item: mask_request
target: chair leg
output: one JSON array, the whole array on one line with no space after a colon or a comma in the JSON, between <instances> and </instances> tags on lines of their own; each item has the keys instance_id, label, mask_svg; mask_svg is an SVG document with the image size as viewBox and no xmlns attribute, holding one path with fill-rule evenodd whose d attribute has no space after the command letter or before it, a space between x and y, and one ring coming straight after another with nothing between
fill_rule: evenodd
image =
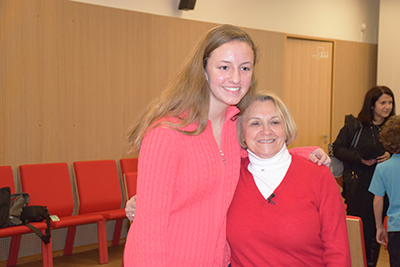
<instances>
[{"instance_id":1,"label":"chair leg","mask_svg":"<svg viewBox=\"0 0 400 267\"><path fill-rule=\"evenodd\" d=\"M76 226L71 226L67 228L69 229L68 230L65 245L64 251L64 255L71 255L72 253L74 242L75 235L76 231Z\"/></svg>"},{"instance_id":2,"label":"chair leg","mask_svg":"<svg viewBox=\"0 0 400 267\"><path fill-rule=\"evenodd\" d=\"M123 249L122 260L121 267L124 267L124 251ZM125 248L124 247L124 249L125 249Z\"/></svg>"},{"instance_id":3,"label":"chair leg","mask_svg":"<svg viewBox=\"0 0 400 267\"><path fill-rule=\"evenodd\" d=\"M12 236L10 245L9 258L8 256L7 266L13 266L17 265L18 254L20 246L21 236L22 235L14 235L16 236Z\"/></svg>"},{"instance_id":4,"label":"chair leg","mask_svg":"<svg viewBox=\"0 0 400 267\"><path fill-rule=\"evenodd\" d=\"M48 244L44 244L42 241L42 259L43 267L53 267L53 263L52 246L52 238L50 238L50 242ZM43 234L45 234L45 231L47 230L42 230Z\"/></svg>"},{"instance_id":5,"label":"chair leg","mask_svg":"<svg viewBox=\"0 0 400 267\"><path fill-rule=\"evenodd\" d=\"M104 218L103 220L98 222L97 224L98 230L98 234L99 254L99 260L100 264L103 264L108 263L108 248L107 241L106 226Z\"/></svg>"},{"instance_id":6,"label":"chair leg","mask_svg":"<svg viewBox=\"0 0 400 267\"><path fill-rule=\"evenodd\" d=\"M115 226L113 239L112 244L112 246L116 246L119 245L122 228L123 222L124 219L117 219L116 222Z\"/></svg>"}]
</instances>

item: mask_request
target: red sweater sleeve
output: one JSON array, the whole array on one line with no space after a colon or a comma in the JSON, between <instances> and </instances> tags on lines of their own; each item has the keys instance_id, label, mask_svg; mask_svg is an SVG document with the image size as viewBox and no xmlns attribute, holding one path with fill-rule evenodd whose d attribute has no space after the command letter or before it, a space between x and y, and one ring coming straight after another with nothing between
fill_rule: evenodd
<instances>
[{"instance_id":1,"label":"red sweater sleeve","mask_svg":"<svg viewBox=\"0 0 400 267\"><path fill-rule=\"evenodd\" d=\"M323 258L326 266L333 267L344 267L351 266L350 250L349 246L344 205L341 195L336 182L328 167L324 167L321 171L321 176L319 180L320 186L314 188L316 195L320 197L320 203L319 210L321 225L322 226L321 233L322 244L324 249Z\"/></svg>"}]
</instances>

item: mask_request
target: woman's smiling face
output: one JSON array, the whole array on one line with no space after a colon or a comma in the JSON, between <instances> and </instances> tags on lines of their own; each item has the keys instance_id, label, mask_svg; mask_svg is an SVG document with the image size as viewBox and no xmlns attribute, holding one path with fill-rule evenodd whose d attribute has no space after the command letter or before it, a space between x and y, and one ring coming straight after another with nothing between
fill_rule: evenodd
<instances>
[{"instance_id":1,"label":"woman's smiling face","mask_svg":"<svg viewBox=\"0 0 400 267\"><path fill-rule=\"evenodd\" d=\"M222 45L214 50L210 55L207 61L206 72L205 74L211 90L211 107L226 107L238 104L247 92L251 84L253 71L254 59L254 54L252 48L246 42L238 41L232 41Z\"/></svg>"},{"instance_id":2,"label":"woman's smiling face","mask_svg":"<svg viewBox=\"0 0 400 267\"><path fill-rule=\"evenodd\" d=\"M286 133L284 123L277 113L275 108L275 104L270 100L265 101L254 101L246 110L243 116L243 136L249 150L261 158L270 158L276 155L282 148L285 144L286 140Z\"/></svg>"},{"instance_id":3,"label":"woman's smiling face","mask_svg":"<svg viewBox=\"0 0 400 267\"><path fill-rule=\"evenodd\" d=\"M390 114L393 108L393 100L391 96L386 94L382 94L375 103L374 107L373 108L374 115L374 119L379 122L383 122L383 120L387 118Z\"/></svg>"}]
</instances>

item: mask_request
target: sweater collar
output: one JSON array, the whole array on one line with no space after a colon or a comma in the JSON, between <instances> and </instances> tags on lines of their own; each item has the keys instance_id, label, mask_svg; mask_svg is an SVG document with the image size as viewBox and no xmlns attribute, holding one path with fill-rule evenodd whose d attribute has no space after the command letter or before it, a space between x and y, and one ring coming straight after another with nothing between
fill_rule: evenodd
<instances>
[{"instance_id":1,"label":"sweater collar","mask_svg":"<svg viewBox=\"0 0 400 267\"><path fill-rule=\"evenodd\" d=\"M269 172L267 171L278 169L288 165L291 161L291 156L285 144L282 148L275 156L265 159L259 157L252 152L248 149L247 148L249 160L250 162L248 168L250 172Z\"/></svg>"}]
</instances>

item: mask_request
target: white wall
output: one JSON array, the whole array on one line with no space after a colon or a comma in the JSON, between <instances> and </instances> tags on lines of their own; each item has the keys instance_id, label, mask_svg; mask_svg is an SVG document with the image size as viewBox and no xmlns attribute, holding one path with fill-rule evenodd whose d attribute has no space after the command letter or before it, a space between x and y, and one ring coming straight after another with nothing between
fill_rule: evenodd
<instances>
[{"instance_id":1,"label":"white wall","mask_svg":"<svg viewBox=\"0 0 400 267\"><path fill-rule=\"evenodd\" d=\"M396 110L398 114L400 110L400 42L400 0L381 0L379 34L378 57L378 62L377 83L381 85L386 85L393 90L398 107Z\"/></svg>"},{"instance_id":2,"label":"white wall","mask_svg":"<svg viewBox=\"0 0 400 267\"><path fill-rule=\"evenodd\" d=\"M197 0L193 11L184 11L178 10L180 0L76 0L74 1L148 13L176 17L193 20L211 22L220 24L227 23L245 27L280 32L316 37L337 39L342 40L377 44L378 39L379 15L379 0L244 0ZM362 23L366 26L365 31L360 30Z\"/></svg>"}]
</instances>

